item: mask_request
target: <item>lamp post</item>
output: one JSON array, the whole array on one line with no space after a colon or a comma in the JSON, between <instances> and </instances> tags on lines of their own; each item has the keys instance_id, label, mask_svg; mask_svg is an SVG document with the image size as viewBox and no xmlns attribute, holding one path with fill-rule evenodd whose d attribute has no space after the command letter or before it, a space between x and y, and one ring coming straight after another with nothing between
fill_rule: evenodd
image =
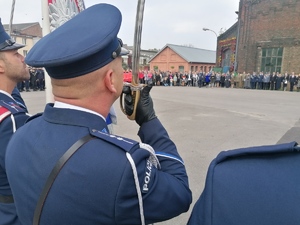
<instances>
[{"instance_id":1,"label":"lamp post","mask_svg":"<svg viewBox=\"0 0 300 225\"><path fill-rule=\"evenodd\" d=\"M216 56L217 56L218 48L218 36L216 32L212 30L207 28L203 28L203 31L209 31L213 32L216 36L217 40L216 52ZM217 63L217 59L216 57L216 61Z\"/></svg>"},{"instance_id":2,"label":"lamp post","mask_svg":"<svg viewBox=\"0 0 300 225\"><path fill-rule=\"evenodd\" d=\"M12 33L12 28L13 20L15 5L15 0L12 1L11 13L10 17L9 30L9 34L11 37Z\"/></svg>"},{"instance_id":3,"label":"lamp post","mask_svg":"<svg viewBox=\"0 0 300 225\"><path fill-rule=\"evenodd\" d=\"M217 38L218 36L216 32L212 30L207 28L203 28L203 31L209 31L213 32L216 36Z\"/></svg>"}]
</instances>

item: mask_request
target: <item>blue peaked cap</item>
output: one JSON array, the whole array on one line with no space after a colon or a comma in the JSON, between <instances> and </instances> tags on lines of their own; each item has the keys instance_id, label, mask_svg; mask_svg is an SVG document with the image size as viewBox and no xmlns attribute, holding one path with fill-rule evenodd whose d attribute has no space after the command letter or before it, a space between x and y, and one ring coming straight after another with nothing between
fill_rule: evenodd
<instances>
[{"instance_id":1,"label":"blue peaked cap","mask_svg":"<svg viewBox=\"0 0 300 225\"><path fill-rule=\"evenodd\" d=\"M128 54L128 50L122 48L122 42L117 36L121 25L122 17L121 12L114 6L107 4L96 4L84 10L74 17L38 41L29 52L25 59L26 64L35 67L44 67L47 71L50 77L58 79L64 79L77 77L94 71L104 66L112 61L119 56Z\"/></svg>"},{"instance_id":2,"label":"blue peaked cap","mask_svg":"<svg viewBox=\"0 0 300 225\"><path fill-rule=\"evenodd\" d=\"M26 45L19 44L15 42L15 40L10 37L6 32L3 26L0 17L0 51L16 50L25 46Z\"/></svg>"}]
</instances>

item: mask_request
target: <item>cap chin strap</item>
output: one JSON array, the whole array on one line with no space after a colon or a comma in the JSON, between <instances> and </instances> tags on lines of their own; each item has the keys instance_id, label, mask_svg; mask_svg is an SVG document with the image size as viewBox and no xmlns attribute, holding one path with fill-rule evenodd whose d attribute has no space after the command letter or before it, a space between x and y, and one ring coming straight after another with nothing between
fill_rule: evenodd
<instances>
[{"instance_id":1,"label":"cap chin strap","mask_svg":"<svg viewBox=\"0 0 300 225\"><path fill-rule=\"evenodd\" d=\"M5 42L1 43L0 46L0 50L1 50L9 46L11 46L16 42L12 39L7 39L9 40L5 40Z\"/></svg>"}]
</instances>

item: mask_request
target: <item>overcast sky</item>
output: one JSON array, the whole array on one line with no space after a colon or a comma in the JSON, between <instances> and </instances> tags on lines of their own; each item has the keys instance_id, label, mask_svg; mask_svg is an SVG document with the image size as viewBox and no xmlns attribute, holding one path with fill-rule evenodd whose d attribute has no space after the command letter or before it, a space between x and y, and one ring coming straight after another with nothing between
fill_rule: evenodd
<instances>
[{"instance_id":1,"label":"overcast sky","mask_svg":"<svg viewBox=\"0 0 300 225\"><path fill-rule=\"evenodd\" d=\"M212 50L216 50L216 37L214 33L210 31L203 31L204 26L214 31L219 35L221 29L229 29L237 20L237 16L234 11L238 11L239 4L239 0L146 0L144 14L142 39L141 44L141 49L161 49L167 44L186 45L204 49ZM136 15L137 0L108 0L104 1L96 0L84 0L86 7L99 3L108 3L114 5L119 8L123 16L123 20L120 31L118 36L122 39L125 44L129 45L133 45L135 21ZM13 23L22 23L39 22L42 27L41 0L15 0L15 6ZM3 24L9 24L12 5L12 0L0 0L0 15Z\"/></svg>"}]
</instances>

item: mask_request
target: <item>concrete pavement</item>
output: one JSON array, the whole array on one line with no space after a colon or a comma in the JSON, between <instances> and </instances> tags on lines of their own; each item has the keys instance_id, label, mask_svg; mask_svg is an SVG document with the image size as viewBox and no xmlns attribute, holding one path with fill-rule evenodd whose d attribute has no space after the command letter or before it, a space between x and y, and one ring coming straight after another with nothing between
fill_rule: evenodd
<instances>
[{"instance_id":1,"label":"concrete pavement","mask_svg":"<svg viewBox=\"0 0 300 225\"><path fill-rule=\"evenodd\" d=\"M203 189L207 170L210 162L220 151L243 147L274 144L278 142L293 126L299 124L300 110L300 93L292 92L257 90L222 88L173 87L154 87L151 93L154 103L156 114L165 126L168 131L171 138L176 144L181 155L185 162L189 177L190 187L193 193L193 202L188 212L168 221L160 223L162 225L177 225L186 224L193 206ZM137 135L138 125L133 121L129 121L120 110L119 100L114 104L118 115L118 124L114 128L116 134L134 139L139 140ZM45 92L38 91L36 92L22 92L22 95L25 100L31 114L43 111L45 103Z\"/></svg>"}]
</instances>

